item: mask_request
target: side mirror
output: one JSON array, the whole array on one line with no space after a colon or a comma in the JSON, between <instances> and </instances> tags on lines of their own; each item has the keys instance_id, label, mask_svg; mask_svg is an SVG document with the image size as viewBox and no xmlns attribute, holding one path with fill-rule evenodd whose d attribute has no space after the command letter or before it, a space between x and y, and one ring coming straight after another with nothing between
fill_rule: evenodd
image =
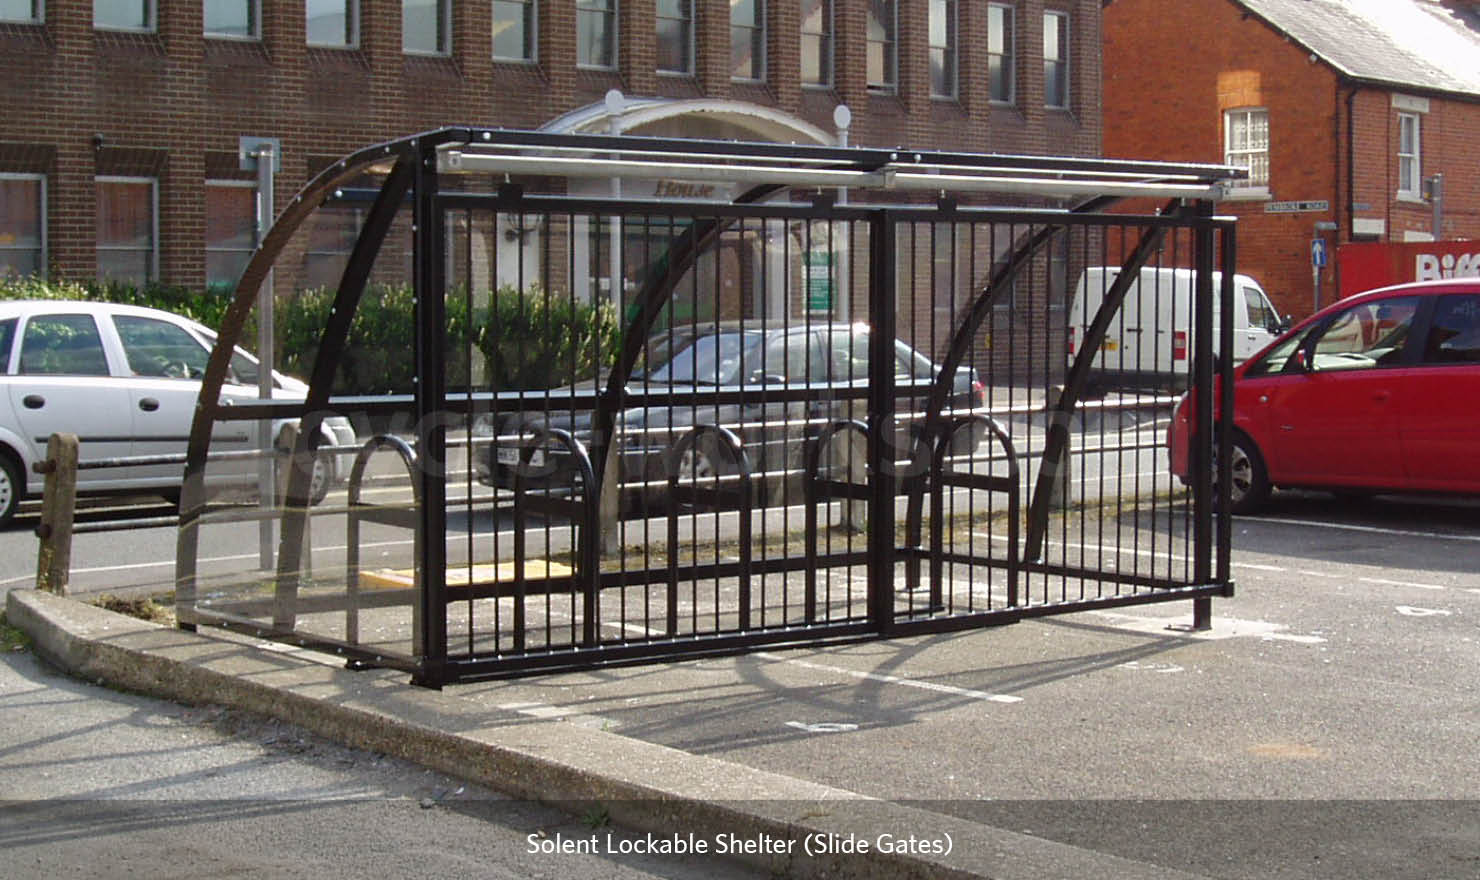
<instances>
[{"instance_id":1,"label":"side mirror","mask_svg":"<svg viewBox=\"0 0 1480 880\"><path fill-rule=\"evenodd\" d=\"M1317 371L1313 358L1313 356L1308 356L1307 351L1303 348L1296 351L1294 355L1294 361L1298 370L1303 373L1312 373Z\"/></svg>"},{"instance_id":2,"label":"side mirror","mask_svg":"<svg viewBox=\"0 0 1480 880\"><path fill-rule=\"evenodd\" d=\"M1290 314L1286 314L1278 323L1278 333L1282 333L1288 331L1293 324L1293 316Z\"/></svg>"}]
</instances>

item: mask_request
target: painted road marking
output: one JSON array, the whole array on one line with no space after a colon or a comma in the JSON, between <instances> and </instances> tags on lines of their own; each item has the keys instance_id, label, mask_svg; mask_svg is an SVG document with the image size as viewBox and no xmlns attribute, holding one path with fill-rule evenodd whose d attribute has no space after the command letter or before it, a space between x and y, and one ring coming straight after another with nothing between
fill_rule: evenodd
<instances>
[{"instance_id":1,"label":"painted road marking","mask_svg":"<svg viewBox=\"0 0 1480 880\"><path fill-rule=\"evenodd\" d=\"M1205 631L1177 629L1178 637L1202 640L1219 640L1231 638L1258 638L1262 640L1287 641L1302 644L1321 644L1328 640L1318 636L1291 633L1288 626L1262 621L1252 621L1214 615L1212 630ZM1165 636L1170 627L1183 625L1179 618L1137 616L1114 611L1096 610L1087 613L1107 620L1113 628L1139 633Z\"/></svg>"},{"instance_id":2,"label":"painted road marking","mask_svg":"<svg viewBox=\"0 0 1480 880\"><path fill-rule=\"evenodd\" d=\"M1480 535L1460 535L1434 532L1394 529L1378 527L1267 517L1242 517L1245 522L1258 522L1302 526L1407 537L1415 537L1474 542L1480 542Z\"/></svg>"},{"instance_id":3,"label":"painted road marking","mask_svg":"<svg viewBox=\"0 0 1480 880\"><path fill-rule=\"evenodd\" d=\"M498 705L497 709L515 712L522 715L543 720L555 720L595 729L610 729L616 726L612 720L598 716L572 712L553 705L535 702L517 702Z\"/></svg>"},{"instance_id":4,"label":"painted road marking","mask_svg":"<svg viewBox=\"0 0 1480 880\"><path fill-rule=\"evenodd\" d=\"M1441 609L1431 609L1412 606L1401 605L1396 607L1396 611L1401 615L1417 617L1442 616L1451 616L1453 612Z\"/></svg>"},{"instance_id":5,"label":"painted road marking","mask_svg":"<svg viewBox=\"0 0 1480 880\"><path fill-rule=\"evenodd\" d=\"M809 733L832 733L851 732L858 730L858 725L853 723L829 722L808 723L795 721L788 721L785 726L796 728Z\"/></svg>"},{"instance_id":6,"label":"painted road marking","mask_svg":"<svg viewBox=\"0 0 1480 880\"><path fill-rule=\"evenodd\" d=\"M172 569L175 565L175 559L160 561L106 566L75 568L71 569L71 575L98 573L167 567ZM216 562L232 562L259 559L259 553L255 553L223 556L205 557L198 560L198 565ZM373 542L361 544L361 549L375 549L387 547L410 546L414 544L414 539L404 539L391 541ZM0 581L0 586L35 580L35 573ZM315 552L344 551L348 549L347 545L332 545L323 547L314 548Z\"/></svg>"},{"instance_id":7,"label":"painted road marking","mask_svg":"<svg viewBox=\"0 0 1480 880\"><path fill-rule=\"evenodd\" d=\"M1440 585L1400 581L1374 578L1359 578L1358 580L1365 583L1406 587L1437 591L1445 591L1447 587Z\"/></svg>"},{"instance_id":8,"label":"painted road marking","mask_svg":"<svg viewBox=\"0 0 1480 880\"><path fill-rule=\"evenodd\" d=\"M845 668L785 657L767 652L760 652L752 656L770 661L788 664L815 671L823 671L858 679L898 685L939 693L996 703L1016 703L1022 701L1022 697L984 692L955 686Z\"/></svg>"}]
</instances>

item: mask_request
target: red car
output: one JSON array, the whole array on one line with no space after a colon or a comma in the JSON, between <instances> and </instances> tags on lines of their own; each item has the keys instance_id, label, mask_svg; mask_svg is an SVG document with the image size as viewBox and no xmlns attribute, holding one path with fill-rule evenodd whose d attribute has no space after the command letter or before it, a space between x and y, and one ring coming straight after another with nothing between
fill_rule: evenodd
<instances>
[{"instance_id":1,"label":"red car","mask_svg":"<svg viewBox=\"0 0 1480 880\"><path fill-rule=\"evenodd\" d=\"M1480 278L1458 278L1386 287L1340 300L1297 325L1234 370L1231 502L1234 513L1248 513L1265 503L1273 487L1319 488L1360 495L1386 491L1480 494ZM1186 483L1190 478L1191 394L1178 403L1168 437L1172 471Z\"/></svg>"}]
</instances>

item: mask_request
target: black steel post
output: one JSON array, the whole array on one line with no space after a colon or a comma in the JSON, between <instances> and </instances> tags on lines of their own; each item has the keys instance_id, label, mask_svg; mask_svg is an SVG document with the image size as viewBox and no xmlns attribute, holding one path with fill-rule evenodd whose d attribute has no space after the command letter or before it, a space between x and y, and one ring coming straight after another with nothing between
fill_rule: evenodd
<instances>
[{"instance_id":1,"label":"black steel post","mask_svg":"<svg viewBox=\"0 0 1480 880\"><path fill-rule=\"evenodd\" d=\"M417 684L440 688L446 681L447 642L446 637L446 502L444 333L445 323L445 221L437 199L438 181L435 146L423 145L420 149L414 182L415 214L414 244L415 288L415 401L417 444L421 504L418 510L419 545L422 589L419 640L422 650Z\"/></svg>"},{"instance_id":2,"label":"black steel post","mask_svg":"<svg viewBox=\"0 0 1480 880\"><path fill-rule=\"evenodd\" d=\"M1193 575L1195 583L1207 585L1212 579L1212 556L1214 493L1208 438L1212 438L1214 421L1213 356L1217 346L1213 338L1213 310L1214 232L1212 222L1212 202L1198 202L1195 210L1194 251L1195 282L1193 392L1195 403L1192 436L1200 439L1192 447L1192 473L1196 476L1193 490ZM1205 629L1211 626L1211 601L1205 598L1194 599L1194 629ZM1219 450L1219 470L1226 472L1228 465L1228 449L1225 443ZM1231 328L1231 317L1224 316L1221 327L1226 338ZM1218 491L1225 498L1229 492L1226 476L1219 484ZM1231 305L1231 296L1222 297L1225 310ZM1226 358L1232 356L1225 345L1221 355ZM1225 284L1231 283L1231 276L1225 275Z\"/></svg>"},{"instance_id":3,"label":"black steel post","mask_svg":"<svg viewBox=\"0 0 1480 880\"><path fill-rule=\"evenodd\" d=\"M893 513L895 479L893 458L895 361L894 344L896 333L895 307L896 243L895 221L885 209L870 215L869 248L869 355L868 440L867 457L870 485L867 546L868 554L869 612L873 625L886 634L893 624L895 538Z\"/></svg>"}]
</instances>

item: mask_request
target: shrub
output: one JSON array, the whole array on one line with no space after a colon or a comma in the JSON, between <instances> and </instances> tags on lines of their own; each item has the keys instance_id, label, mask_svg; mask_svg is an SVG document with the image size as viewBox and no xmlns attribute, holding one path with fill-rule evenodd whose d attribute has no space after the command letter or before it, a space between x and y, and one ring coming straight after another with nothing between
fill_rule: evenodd
<instances>
[{"instance_id":1,"label":"shrub","mask_svg":"<svg viewBox=\"0 0 1480 880\"><path fill-rule=\"evenodd\" d=\"M446 304L446 380L449 388L479 387L500 390L540 390L599 375L614 362L620 337L616 311L608 304L577 303L534 286L523 292L507 284L492 293L485 304L470 306L464 289L449 291ZM333 390L335 394L370 395L414 391L414 298L410 285L371 285L365 290L341 356ZM114 282L47 281L25 278L0 280L0 299L66 299L122 303L153 307L183 315L212 328L219 327L229 302L229 294L155 284L140 287ZM306 379L311 374L334 297L334 290L318 287L279 297L275 305L274 330L279 371ZM242 331L243 348L255 348L255 313ZM482 356L481 369L473 369L474 351Z\"/></svg>"}]
</instances>

